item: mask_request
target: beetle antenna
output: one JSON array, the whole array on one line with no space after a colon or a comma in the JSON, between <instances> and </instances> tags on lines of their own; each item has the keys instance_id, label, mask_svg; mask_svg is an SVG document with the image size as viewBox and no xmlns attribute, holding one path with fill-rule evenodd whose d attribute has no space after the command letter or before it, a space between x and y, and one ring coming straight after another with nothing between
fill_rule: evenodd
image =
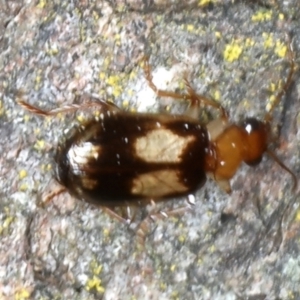
<instances>
[{"instance_id":1,"label":"beetle antenna","mask_svg":"<svg viewBox=\"0 0 300 300\"><path fill-rule=\"evenodd\" d=\"M19 100L17 102L20 106L29 111L37 115L48 116L52 116L56 115L60 113L65 113L73 111L75 111L81 108L81 106L76 104L62 107L63 108L59 108L48 111L43 110L26 102L27 101Z\"/></svg>"},{"instance_id":2,"label":"beetle antenna","mask_svg":"<svg viewBox=\"0 0 300 300\"><path fill-rule=\"evenodd\" d=\"M298 183L298 180L295 174L278 158L274 152L268 149L267 148L266 152L277 164L291 175L293 179L294 184L293 185L293 191L295 191L297 187Z\"/></svg>"},{"instance_id":3,"label":"beetle antenna","mask_svg":"<svg viewBox=\"0 0 300 300\"><path fill-rule=\"evenodd\" d=\"M37 115L48 116L54 116L60 113L64 113L75 112L79 110L86 109L93 107L99 107L103 110L105 111L118 109L118 107L112 103L108 103L104 101L97 99L97 101L87 101L80 105L76 104L67 105L62 107L53 109L49 111L46 111L39 108L30 104L23 100L17 100L17 103L22 107L28 111L29 111Z\"/></svg>"}]
</instances>

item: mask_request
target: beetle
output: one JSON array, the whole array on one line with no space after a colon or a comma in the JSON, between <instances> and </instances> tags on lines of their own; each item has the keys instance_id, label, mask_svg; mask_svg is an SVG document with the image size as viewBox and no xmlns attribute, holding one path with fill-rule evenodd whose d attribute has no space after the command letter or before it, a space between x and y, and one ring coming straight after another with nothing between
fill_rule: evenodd
<instances>
[{"instance_id":1,"label":"beetle","mask_svg":"<svg viewBox=\"0 0 300 300\"><path fill-rule=\"evenodd\" d=\"M277 95L274 105L262 121L252 117L246 119L239 124L230 123L228 114L222 106L213 100L196 93L186 79L186 94L158 90L152 80L151 69L147 59L144 60L144 70L146 79L149 85L159 97L168 97L190 101L190 105L185 115L134 113L123 111L116 106L101 100L96 101L92 99L80 105L73 105L46 111L31 105L23 100L18 101L19 105L37 115L52 116L56 114L96 107L101 111L99 118L93 118L73 129L57 147L55 158L56 167L55 174L57 181L69 191L75 198L105 207L132 206L138 206L182 196L186 196L194 193L205 184L207 175L213 178L227 193L231 192L230 181L243 161L250 166L258 165L265 153L269 154L278 164L292 176L295 188L297 184L297 179L294 173L278 159L276 155L269 149L271 134L272 111L279 102L290 86L295 68L294 57L290 47L289 56L290 69L285 83ZM211 106L219 110L220 117L204 126L197 118L201 105Z\"/></svg>"}]
</instances>

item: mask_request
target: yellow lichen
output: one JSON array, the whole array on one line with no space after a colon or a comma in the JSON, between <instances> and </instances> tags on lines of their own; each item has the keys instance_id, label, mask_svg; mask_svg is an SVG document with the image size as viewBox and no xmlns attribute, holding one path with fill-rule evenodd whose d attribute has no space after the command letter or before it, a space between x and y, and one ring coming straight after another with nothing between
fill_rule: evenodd
<instances>
[{"instance_id":1,"label":"yellow lichen","mask_svg":"<svg viewBox=\"0 0 300 300\"><path fill-rule=\"evenodd\" d=\"M109 67L110 61L111 63L111 58L110 57L106 57L104 60L104 64L103 62L105 69L108 65Z\"/></svg>"},{"instance_id":2,"label":"yellow lichen","mask_svg":"<svg viewBox=\"0 0 300 300\"><path fill-rule=\"evenodd\" d=\"M186 239L185 236L181 235L178 237L178 239L180 243L184 243Z\"/></svg>"},{"instance_id":3,"label":"yellow lichen","mask_svg":"<svg viewBox=\"0 0 300 300\"><path fill-rule=\"evenodd\" d=\"M98 13L95 11L93 11L93 14L92 12L94 20L97 21L98 21L100 17Z\"/></svg>"},{"instance_id":4,"label":"yellow lichen","mask_svg":"<svg viewBox=\"0 0 300 300\"><path fill-rule=\"evenodd\" d=\"M179 298L179 296L177 295L179 295L178 291L172 291L171 298L171 299L176 300L180 299Z\"/></svg>"},{"instance_id":5,"label":"yellow lichen","mask_svg":"<svg viewBox=\"0 0 300 300\"><path fill-rule=\"evenodd\" d=\"M45 147L45 141L43 140L37 140L34 146L34 149L39 150L43 150Z\"/></svg>"},{"instance_id":6,"label":"yellow lichen","mask_svg":"<svg viewBox=\"0 0 300 300\"><path fill-rule=\"evenodd\" d=\"M222 36L221 32L217 31L215 33L216 38L220 39Z\"/></svg>"},{"instance_id":7,"label":"yellow lichen","mask_svg":"<svg viewBox=\"0 0 300 300\"><path fill-rule=\"evenodd\" d=\"M219 101L221 97L221 94L219 90L216 90L214 93L214 100Z\"/></svg>"},{"instance_id":8,"label":"yellow lichen","mask_svg":"<svg viewBox=\"0 0 300 300\"><path fill-rule=\"evenodd\" d=\"M104 80L106 78L106 74L104 72L100 72L99 75L99 79Z\"/></svg>"},{"instance_id":9,"label":"yellow lichen","mask_svg":"<svg viewBox=\"0 0 300 300\"><path fill-rule=\"evenodd\" d=\"M184 90L186 88L186 84L184 80L181 80L179 83L178 89L179 88L180 90Z\"/></svg>"},{"instance_id":10,"label":"yellow lichen","mask_svg":"<svg viewBox=\"0 0 300 300\"><path fill-rule=\"evenodd\" d=\"M232 62L239 59L241 54L243 50L242 48L237 42L233 41L232 43L226 45L223 54L224 59L229 62Z\"/></svg>"},{"instance_id":11,"label":"yellow lichen","mask_svg":"<svg viewBox=\"0 0 300 300\"><path fill-rule=\"evenodd\" d=\"M98 275L102 272L102 268L103 268L101 264L98 264L98 262L94 261L91 263L91 268L94 275Z\"/></svg>"},{"instance_id":12,"label":"yellow lichen","mask_svg":"<svg viewBox=\"0 0 300 300\"><path fill-rule=\"evenodd\" d=\"M24 121L27 122L30 120L30 116L29 115L25 115L24 117Z\"/></svg>"},{"instance_id":13,"label":"yellow lichen","mask_svg":"<svg viewBox=\"0 0 300 300\"><path fill-rule=\"evenodd\" d=\"M5 229L9 228L14 219L12 216L7 216L4 220L2 224L0 226L0 234L2 234Z\"/></svg>"},{"instance_id":14,"label":"yellow lichen","mask_svg":"<svg viewBox=\"0 0 300 300\"><path fill-rule=\"evenodd\" d=\"M41 170L44 171L48 171L52 170L52 166L49 162L49 164L42 164L41 166Z\"/></svg>"},{"instance_id":15,"label":"yellow lichen","mask_svg":"<svg viewBox=\"0 0 300 300\"><path fill-rule=\"evenodd\" d=\"M25 179L23 178L27 177L27 171L23 169L19 171L19 178L21 179Z\"/></svg>"},{"instance_id":16,"label":"yellow lichen","mask_svg":"<svg viewBox=\"0 0 300 300\"><path fill-rule=\"evenodd\" d=\"M272 11L270 10L261 10L257 12L251 17L252 21L256 22L260 22L267 21L271 20L272 16Z\"/></svg>"},{"instance_id":17,"label":"yellow lichen","mask_svg":"<svg viewBox=\"0 0 300 300\"><path fill-rule=\"evenodd\" d=\"M99 278L95 276L91 277L93 278L87 280L86 285L86 290L88 291L92 290L96 290L97 292L102 294L103 292L104 294L105 290L103 286L100 284L102 283L100 279L101 278Z\"/></svg>"},{"instance_id":18,"label":"yellow lichen","mask_svg":"<svg viewBox=\"0 0 300 300\"><path fill-rule=\"evenodd\" d=\"M167 287L166 283L162 283L164 282L160 283L160 290L165 291Z\"/></svg>"},{"instance_id":19,"label":"yellow lichen","mask_svg":"<svg viewBox=\"0 0 300 300\"><path fill-rule=\"evenodd\" d=\"M42 81L42 76L40 75L41 73L41 69L40 71L39 69L38 74L35 78L35 84L34 89L37 90L38 90Z\"/></svg>"},{"instance_id":20,"label":"yellow lichen","mask_svg":"<svg viewBox=\"0 0 300 300\"><path fill-rule=\"evenodd\" d=\"M203 260L200 256L197 261L197 265L202 265L203 264Z\"/></svg>"},{"instance_id":21,"label":"yellow lichen","mask_svg":"<svg viewBox=\"0 0 300 300\"><path fill-rule=\"evenodd\" d=\"M132 89L128 89L127 91L127 95L130 97L132 97L134 95L134 91Z\"/></svg>"},{"instance_id":22,"label":"yellow lichen","mask_svg":"<svg viewBox=\"0 0 300 300\"><path fill-rule=\"evenodd\" d=\"M103 229L103 234L105 237L109 237L110 233L110 230L106 228Z\"/></svg>"},{"instance_id":23,"label":"yellow lichen","mask_svg":"<svg viewBox=\"0 0 300 300\"><path fill-rule=\"evenodd\" d=\"M59 51L57 45L52 45L51 48L46 51L46 52L49 56L53 56L57 55Z\"/></svg>"},{"instance_id":24,"label":"yellow lichen","mask_svg":"<svg viewBox=\"0 0 300 300\"><path fill-rule=\"evenodd\" d=\"M272 48L274 45L273 34L263 33L264 43L264 47L267 48Z\"/></svg>"},{"instance_id":25,"label":"yellow lichen","mask_svg":"<svg viewBox=\"0 0 300 300\"><path fill-rule=\"evenodd\" d=\"M278 57L283 58L286 56L287 50L287 46L285 44L278 40L279 41L276 41L275 49L275 53Z\"/></svg>"},{"instance_id":26,"label":"yellow lichen","mask_svg":"<svg viewBox=\"0 0 300 300\"><path fill-rule=\"evenodd\" d=\"M15 295L15 300L22 300L29 299L31 293L27 290L24 288L18 291L17 292Z\"/></svg>"},{"instance_id":27,"label":"yellow lichen","mask_svg":"<svg viewBox=\"0 0 300 300\"><path fill-rule=\"evenodd\" d=\"M24 191L28 190L28 184L26 183L24 183L20 185L19 190L24 192Z\"/></svg>"},{"instance_id":28,"label":"yellow lichen","mask_svg":"<svg viewBox=\"0 0 300 300\"><path fill-rule=\"evenodd\" d=\"M268 90L273 93L275 92L277 88L275 83L271 82L269 85L269 86Z\"/></svg>"},{"instance_id":29,"label":"yellow lichen","mask_svg":"<svg viewBox=\"0 0 300 300\"><path fill-rule=\"evenodd\" d=\"M245 41L245 47L251 47L255 45L255 41L253 39L249 38L248 37Z\"/></svg>"},{"instance_id":30,"label":"yellow lichen","mask_svg":"<svg viewBox=\"0 0 300 300\"><path fill-rule=\"evenodd\" d=\"M116 33L114 37L115 39L116 40L120 40L121 38L121 36L118 32L117 35Z\"/></svg>"},{"instance_id":31,"label":"yellow lichen","mask_svg":"<svg viewBox=\"0 0 300 300\"><path fill-rule=\"evenodd\" d=\"M4 109L3 102L4 101L0 100L0 115L1 117L4 113Z\"/></svg>"},{"instance_id":32,"label":"yellow lichen","mask_svg":"<svg viewBox=\"0 0 300 300\"><path fill-rule=\"evenodd\" d=\"M131 80L136 78L137 77L137 73L136 70L132 70L129 75L129 79Z\"/></svg>"},{"instance_id":33,"label":"yellow lichen","mask_svg":"<svg viewBox=\"0 0 300 300\"><path fill-rule=\"evenodd\" d=\"M196 29L195 28L193 24L190 24L186 25L186 29L188 32L192 32Z\"/></svg>"},{"instance_id":34,"label":"yellow lichen","mask_svg":"<svg viewBox=\"0 0 300 300\"><path fill-rule=\"evenodd\" d=\"M275 103L276 97L275 95L271 95L269 98L269 100L267 104L266 103L266 108L265 108L268 113L272 108L273 106L274 101Z\"/></svg>"},{"instance_id":35,"label":"yellow lichen","mask_svg":"<svg viewBox=\"0 0 300 300\"><path fill-rule=\"evenodd\" d=\"M213 0L199 0L198 5L198 6L203 7L204 7L214 2Z\"/></svg>"},{"instance_id":36,"label":"yellow lichen","mask_svg":"<svg viewBox=\"0 0 300 300\"><path fill-rule=\"evenodd\" d=\"M116 98L120 96L123 90L123 87L120 85L122 77L121 75L111 75L106 79L106 83L112 88L112 95Z\"/></svg>"},{"instance_id":37,"label":"yellow lichen","mask_svg":"<svg viewBox=\"0 0 300 300\"><path fill-rule=\"evenodd\" d=\"M170 271L173 272L175 271L176 267L175 263L174 265L173 263L170 267Z\"/></svg>"},{"instance_id":38,"label":"yellow lichen","mask_svg":"<svg viewBox=\"0 0 300 300\"><path fill-rule=\"evenodd\" d=\"M208 250L212 253L213 253L217 250L216 249L215 245L211 245Z\"/></svg>"},{"instance_id":39,"label":"yellow lichen","mask_svg":"<svg viewBox=\"0 0 300 300\"><path fill-rule=\"evenodd\" d=\"M116 98L117 98L121 95L122 91L122 87L114 87L112 91L112 95Z\"/></svg>"},{"instance_id":40,"label":"yellow lichen","mask_svg":"<svg viewBox=\"0 0 300 300\"><path fill-rule=\"evenodd\" d=\"M102 265L101 265L96 261L92 261L90 265L91 270L93 274L93 277L87 280L86 285L86 291L95 290L99 293L104 293L105 291L104 287L101 285L102 281L101 280L98 276L102 271Z\"/></svg>"},{"instance_id":41,"label":"yellow lichen","mask_svg":"<svg viewBox=\"0 0 300 300\"><path fill-rule=\"evenodd\" d=\"M106 83L109 85L113 86L119 83L120 79L119 76L115 75L113 75L109 76L106 80Z\"/></svg>"},{"instance_id":42,"label":"yellow lichen","mask_svg":"<svg viewBox=\"0 0 300 300\"><path fill-rule=\"evenodd\" d=\"M128 100L124 100L122 103L123 108L128 108L129 104L129 101Z\"/></svg>"},{"instance_id":43,"label":"yellow lichen","mask_svg":"<svg viewBox=\"0 0 300 300\"><path fill-rule=\"evenodd\" d=\"M47 1L45 0L40 0L38 4L37 5L38 8L43 8L47 5Z\"/></svg>"},{"instance_id":44,"label":"yellow lichen","mask_svg":"<svg viewBox=\"0 0 300 300\"><path fill-rule=\"evenodd\" d=\"M300 222L300 210L298 210L295 216L295 221Z\"/></svg>"},{"instance_id":45,"label":"yellow lichen","mask_svg":"<svg viewBox=\"0 0 300 300\"><path fill-rule=\"evenodd\" d=\"M79 121L77 122L83 123L86 119L84 115L82 114L80 114L76 116L76 119Z\"/></svg>"},{"instance_id":46,"label":"yellow lichen","mask_svg":"<svg viewBox=\"0 0 300 300\"><path fill-rule=\"evenodd\" d=\"M34 132L35 135L39 135L41 132L41 128L36 128L35 127Z\"/></svg>"}]
</instances>

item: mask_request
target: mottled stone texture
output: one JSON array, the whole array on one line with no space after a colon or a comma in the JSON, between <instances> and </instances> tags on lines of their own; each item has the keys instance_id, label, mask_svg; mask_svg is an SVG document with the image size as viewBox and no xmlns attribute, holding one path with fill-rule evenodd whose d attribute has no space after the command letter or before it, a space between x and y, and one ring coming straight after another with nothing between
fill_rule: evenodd
<instances>
[{"instance_id":1,"label":"mottled stone texture","mask_svg":"<svg viewBox=\"0 0 300 300\"><path fill-rule=\"evenodd\" d=\"M183 78L187 73L193 87L200 93L220 101L228 110L233 121L237 121L247 115L262 118L270 105L273 95L285 79L289 66L286 54L289 32L298 62L300 35L300 5L298 0L224 1L219 0L203 1L120 1L87 0L69 1L8 1L0 0L0 7L0 218L0 299L243 299L300 299L299 289L300 283L299 237L300 231L299 192L291 189L292 177L267 156L256 169L244 165L232 181L233 193L227 196L211 179L197 194L194 207L182 214L148 223L143 252L138 250L137 235L133 229L109 217L100 209L74 199L66 192L44 203L49 196L60 188L53 179L53 157L57 143L62 140L67 130L89 114L85 112L48 118L34 116L17 106L17 99L22 98L34 105L49 109L81 101L79 96L92 94L102 99L112 101L124 109L156 112L169 106L171 113L182 111L185 103L164 99L159 101L148 87L140 65L141 57L148 55L152 64L154 81L159 87L173 90L185 88ZM273 124L274 134L280 133L272 148L282 160L299 176L300 126L298 85L299 71L294 74L294 83L275 111ZM167 211L186 205L183 199L177 199L154 208ZM204 123L218 113L205 107L201 116ZM138 209L135 224L145 217L145 209Z\"/></svg>"}]
</instances>

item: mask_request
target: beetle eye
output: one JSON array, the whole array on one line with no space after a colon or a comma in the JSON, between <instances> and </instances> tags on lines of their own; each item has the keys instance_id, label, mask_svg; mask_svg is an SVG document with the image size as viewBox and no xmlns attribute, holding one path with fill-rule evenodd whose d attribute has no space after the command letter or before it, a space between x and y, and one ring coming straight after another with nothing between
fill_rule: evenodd
<instances>
[{"instance_id":1,"label":"beetle eye","mask_svg":"<svg viewBox=\"0 0 300 300\"><path fill-rule=\"evenodd\" d=\"M263 153L266 151L268 142L268 131L267 126L265 123L258 120L254 118L247 118L242 124L247 136L246 139L248 143L247 151L245 157L244 162L250 166L254 166L261 162Z\"/></svg>"},{"instance_id":2,"label":"beetle eye","mask_svg":"<svg viewBox=\"0 0 300 300\"><path fill-rule=\"evenodd\" d=\"M254 118L247 118L242 124L242 126L247 132L249 134L253 133L255 131L260 131L265 130L265 124L262 122Z\"/></svg>"}]
</instances>

